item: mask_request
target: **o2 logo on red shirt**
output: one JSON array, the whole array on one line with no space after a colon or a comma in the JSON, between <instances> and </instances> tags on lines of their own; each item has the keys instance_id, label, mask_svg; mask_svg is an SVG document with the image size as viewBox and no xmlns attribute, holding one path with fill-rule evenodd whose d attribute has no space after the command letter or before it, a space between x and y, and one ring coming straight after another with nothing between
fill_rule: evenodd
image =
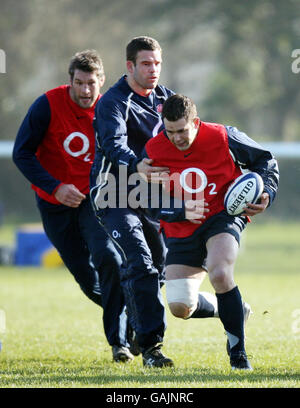
<instances>
[{"instance_id":1,"label":"o2 logo on red shirt","mask_svg":"<svg viewBox=\"0 0 300 408\"><path fill-rule=\"evenodd\" d=\"M216 183L211 183L207 184L207 177L203 170L195 167L191 167L186 169L181 172L179 179L180 184L184 191L190 194L200 194L201 198L203 197L203 193L206 187L210 187L208 194L213 195L217 194L216 187ZM195 185L195 180L193 183L193 172L196 176L197 185Z\"/></svg>"},{"instance_id":2,"label":"o2 logo on red shirt","mask_svg":"<svg viewBox=\"0 0 300 408\"><path fill-rule=\"evenodd\" d=\"M89 150L90 144L89 140L87 136L80 132L73 132L65 139L63 144L65 151L73 157L78 157L85 154ZM73 141L73 148L75 144L74 141L75 138L80 138L82 143L81 142L82 146L80 150L72 150L71 148L71 144ZM88 153L84 158L83 160L87 162L91 160L90 156L91 154L92 153Z\"/></svg>"},{"instance_id":3,"label":"o2 logo on red shirt","mask_svg":"<svg viewBox=\"0 0 300 408\"><path fill-rule=\"evenodd\" d=\"M199 193L203 191L207 185L207 179L206 175L201 169L197 168L189 168L184 170L183 170L181 174L180 175L180 183L182 188L186 191L190 193ZM197 177L198 175L201 181L199 187L195 188L193 188L187 183L186 178L191 178L192 174L192 173L196 173Z\"/></svg>"}]
</instances>

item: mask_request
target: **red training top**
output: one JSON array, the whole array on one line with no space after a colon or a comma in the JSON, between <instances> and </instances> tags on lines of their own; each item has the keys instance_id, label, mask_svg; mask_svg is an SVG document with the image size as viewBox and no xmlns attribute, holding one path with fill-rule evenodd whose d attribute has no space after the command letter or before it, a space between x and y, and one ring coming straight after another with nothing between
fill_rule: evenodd
<instances>
[{"instance_id":1,"label":"red training top","mask_svg":"<svg viewBox=\"0 0 300 408\"><path fill-rule=\"evenodd\" d=\"M213 215L224 210L224 196L230 184L241 174L241 170L234 162L230 154L228 143L228 138L225 126L218 124L205 122L201 122L196 138L188 150L182 151L178 150L170 141L164 132L149 140L146 145L146 151L149 157L154 160L153 166L167 166L170 170L170 178L171 182L168 185L171 195L184 199L204 199L209 205L208 207L210 211L206 214L206 220ZM192 235L195 230L202 226L199 224L194 224L189 221L173 222L172 223L161 220L161 226L164 230L167 237L183 238Z\"/></svg>"},{"instance_id":2,"label":"red training top","mask_svg":"<svg viewBox=\"0 0 300 408\"><path fill-rule=\"evenodd\" d=\"M82 108L72 100L69 94L69 85L62 85L45 93L50 105L51 117L50 123L46 133L36 153L37 158L43 167L53 176L65 184L73 184L84 194L89 194L89 176L92 163L94 159L95 143L95 137L92 122L93 122L95 106L100 96L91 108ZM54 204L60 204L53 194L51 195L36 186L32 185L32 187L42 199Z\"/></svg>"}]
</instances>

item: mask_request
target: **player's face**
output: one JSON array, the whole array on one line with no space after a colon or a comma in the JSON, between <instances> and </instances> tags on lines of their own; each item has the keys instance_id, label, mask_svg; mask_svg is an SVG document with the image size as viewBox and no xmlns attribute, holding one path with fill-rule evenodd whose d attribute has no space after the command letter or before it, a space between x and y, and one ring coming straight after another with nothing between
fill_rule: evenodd
<instances>
[{"instance_id":1,"label":"player's face","mask_svg":"<svg viewBox=\"0 0 300 408\"><path fill-rule=\"evenodd\" d=\"M101 88L104 83L105 78L103 77L99 78L96 71L90 72L86 72L76 69L74 73L73 79L70 80L70 95L73 101L78 104L82 108L89 108L93 106L98 97Z\"/></svg>"},{"instance_id":2,"label":"player's face","mask_svg":"<svg viewBox=\"0 0 300 408\"><path fill-rule=\"evenodd\" d=\"M169 121L164 117L164 123L166 132L168 137L171 142L178 150L183 151L187 150L192 144L196 137L201 119L197 118L187 122L185 118L182 118L176 121Z\"/></svg>"},{"instance_id":3,"label":"player's face","mask_svg":"<svg viewBox=\"0 0 300 408\"><path fill-rule=\"evenodd\" d=\"M147 50L143 50L138 52L135 65L132 61L127 61L128 77L130 85L134 91L140 94L145 95L149 94L157 85L159 80L161 69L162 58L161 57L161 53L159 50L151 51Z\"/></svg>"}]
</instances>

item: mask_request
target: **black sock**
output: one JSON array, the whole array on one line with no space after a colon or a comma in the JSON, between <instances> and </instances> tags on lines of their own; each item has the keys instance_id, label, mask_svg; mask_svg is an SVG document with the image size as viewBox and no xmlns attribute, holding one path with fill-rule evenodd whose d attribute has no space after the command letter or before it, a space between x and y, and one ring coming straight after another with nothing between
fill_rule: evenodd
<instances>
[{"instance_id":1,"label":"black sock","mask_svg":"<svg viewBox=\"0 0 300 408\"><path fill-rule=\"evenodd\" d=\"M191 318L203 318L214 317L215 309L214 305L211 303L203 296L199 292L198 297L198 302L196 310L194 311L190 317Z\"/></svg>"},{"instance_id":2,"label":"black sock","mask_svg":"<svg viewBox=\"0 0 300 408\"><path fill-rule=\"evenodd\" d=\"M216 294L218 302L218 311L220 319L225 329L229 340L230 346L230 351L233 352L245 351L244 340L244 316L241 295L237 286L229 291L225 293L221 294Z\"/></svg>"}]
</instances>

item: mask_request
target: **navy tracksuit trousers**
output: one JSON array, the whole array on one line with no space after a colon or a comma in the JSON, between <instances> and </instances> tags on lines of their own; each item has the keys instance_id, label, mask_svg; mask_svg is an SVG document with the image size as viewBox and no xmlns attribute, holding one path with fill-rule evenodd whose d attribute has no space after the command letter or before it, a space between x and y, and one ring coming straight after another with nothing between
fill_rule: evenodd
<instances>
[{"instance_id":1,"label":"navy tracksuit trousers","mask_svg":"<svg viewBox=\"0 0 300 408\"><path fill-rule=\"evenodd\" d=\"M52 243L59 253L64 263L76 280L85 294L98 305L103 307L103 321L105 334L110 345L118 345L129 346L126 335L128 318L125 309L124 296L120 285L119 270L122 262L121 258L107 234L97 221L88 196L77 209L61 205L53 205L42 200L38 199L38 206L40 211L45 232Z\"/></svg>"},{"instance_id":2,"label":"navy tracksuit trousers","mask_svg":"<svg viewBox=\"0 0 300 408\"><path fill-rule=\"evenodd\" d=\"M164 334L166 327L166 319L164 306L160 289L160 284L164 277L165 248L162 237L158 232L159 224L151 219L142 211L125 208L108 208L96 211L101 223L111 237L122 258L123 263L120 269L121 283L125 297L126 304L129 314L130 324L136 332L138 342L142 351L153 345L163 341Z\"/></svg>"}]
</instances>

